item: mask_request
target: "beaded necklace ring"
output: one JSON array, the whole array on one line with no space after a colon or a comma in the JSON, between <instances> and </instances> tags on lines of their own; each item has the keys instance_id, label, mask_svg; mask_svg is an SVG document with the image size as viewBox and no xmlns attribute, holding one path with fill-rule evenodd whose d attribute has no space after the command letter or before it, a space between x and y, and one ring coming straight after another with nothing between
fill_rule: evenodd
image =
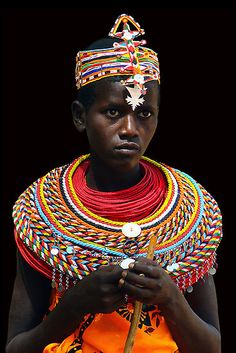
<instances>
[{"instance_id":1,"label":"beaded necklace ring","mask_svg":"<svg viewBox=\"0 0 236 353\"><path fill-rule=\"evenodd\" d=\"M163 203L156 211L146 218L133 222L123 222L113 221L97 215L84 206L75 191L72 180L75 172L85 161L89 160L89 155L84 155L67 165L54 169L31 185L19 198L14 206L13 215L16 230L15 234L18 247L25 259L36 269L51 279L53 286L57 286L59 290L65 289L102 265L106 265L111 262L119 264L141 256L146 256L148 243L153 234L157 234L157 244L155 252L155 259L170 275L182 291L192 291L192 285L209 272L215 274L216 251L222 237L221 213L215 200L203 187L188 175L178 170L144 157L141 162L155 171L161 171L167 183L167 192Z\"/></svg>"}]
</instances>

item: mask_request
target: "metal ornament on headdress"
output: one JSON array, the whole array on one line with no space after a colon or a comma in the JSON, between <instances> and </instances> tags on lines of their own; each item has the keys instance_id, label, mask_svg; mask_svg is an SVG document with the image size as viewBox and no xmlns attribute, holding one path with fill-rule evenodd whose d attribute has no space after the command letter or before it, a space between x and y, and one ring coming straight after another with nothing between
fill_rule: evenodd
<instances>
[{"instance_id":1,"label":"metal ornament on headdress","mask_svg":"<svg viewBox=\"0 0 236 353\"><path fill-rule=\"evenodd\" d=\"M109 34L109 36L121 39L125 42L121 43L114 43L113 45L116 49L121 48L125 46L127 50L130 60L129 64L124 67L120 72L130 72L131 76L123 82L129 92L130 96L126 98L127 103L131 105L133 110L144 102L144 98L140 96L146 94L146 89L144 83L150 80L150 77L146 77L142 72L139 61L136 48L140 45L146 44L146 40L137 41L133 41L137 36L145 34L144 30L140 26L132 17L124 14L118 17L114 25ZM117 32L119 26L123 21L123 29L121 32ZM136 29L131 31L128 22L131 22ZM135 87L129 87L129 85L133 85Z\"/></svg>"},{"instance_id":2,"label":"metal ornament on headdress","mask_svg":"<svg viewBox=\"0 0 236 353\"><path fill-rule=\"evenodd\" d=\"M121 81L128 90L129 95L126 99L127 103L130 104L133 110L144 102L144 96L146 93L145 83L152 80L156 80L160 83L160 78L159 63L157 54L151 49L141 46L147 42L144 40L139 41L135 40L137 36L143 35L145 32L135 20L130 16L122 14L117 19L108 36L122 40L113 44L113 48L96 49L92 50L78 52L76 59L76 85L78 89L90 83L107 77L124 75L129 77L125 80ZM133 25L135 29L131 31L129 23ZM123 23L123 28L119 33L118 30Z\"/></svg>"}]
</instances>

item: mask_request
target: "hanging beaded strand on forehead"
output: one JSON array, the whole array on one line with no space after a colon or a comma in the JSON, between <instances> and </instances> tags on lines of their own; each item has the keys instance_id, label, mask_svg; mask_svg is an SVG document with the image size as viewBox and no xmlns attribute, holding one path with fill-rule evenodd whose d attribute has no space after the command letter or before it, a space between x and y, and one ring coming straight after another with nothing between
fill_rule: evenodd
<instances>
[{"instance_id":1,"label":"hanging beaded strand on forehead","mask_svg":"<svg viewBox=\"0 0 236 353\"><path fill-rule=\"evenodd\" d=\"M146 40L137 41L134 40L137 36L142 35L145 33L138 23L130 16L125 15L121 15L116 21L114 26L109 34L110 36L121 39L125 42L118 43L114 43L114 48L119 48L126 47L129 57L130 61L128 65L124 68L122 68L121 72L129 71L132 74L129 78L122 82L126 87L129 92L130 96L125 99L131 105L133 110L139 105L143 104L144 98L140 95L145 95L147 90L143 83L155 79L150 76L145 77L145 73L142 72L136 48L140 45L146 44ZM122 21L123 23L123 29L121 32L117 32L118 28ZM131 22L136 29L137 30L130 30L129 22ZM133 87L129 86L132 85Z\"/></svg>"},{"instance_id":2,"label":"hanging beaded strand on forehead","mask_svg":"<svg viewBox=\"0 0 236 353\"><path fill-rule=\"evenodd\" d=\"M137 42L136 37L145 33L138 23L130 16L123 14L117 18L114 25L108 36L119 39L119 42L115 42L112 48L83 51L78 52L76 59L76 85L78 89L87 84L111 76L125 75L129 77L122 82L129 92L129 96L126 99L127 103L130 104L133 110L144 102L144 97L146 93L147 89L144 85L147 81L157 80L160 84L160 78L159 63L157 55L152 49L140 46L146 43L145 39ZM119 27L123 24L123 31L118 32ZM130 22L135 28L135 30L130 30Z\"/></svg>"}]
</instances>

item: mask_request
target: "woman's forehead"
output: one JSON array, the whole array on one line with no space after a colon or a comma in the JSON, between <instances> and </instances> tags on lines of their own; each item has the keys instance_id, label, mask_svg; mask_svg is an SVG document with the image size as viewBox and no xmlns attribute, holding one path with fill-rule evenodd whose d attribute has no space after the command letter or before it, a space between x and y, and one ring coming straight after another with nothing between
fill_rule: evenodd
<instances>
[{"instance_id":1,"label":"woman's forehead","mask_svg":"<svg viewBox=\"0 0 236 353\"><path fill-rule=\"evenodd\" d=\"M95 99L104 101L105 100L114 101L121 100L123 101L128 99L126 98L130 96L128 89L127 91L127 86L126 86L122 83L122 79L121 81L115 81L103 79L95 86ZM156 81L150 81L145 84L146 91L145 94L141 95L140 98L143 98L144 101L157 100L159 91L158 89L158 85Z\"/></svg>"}]
</instances>

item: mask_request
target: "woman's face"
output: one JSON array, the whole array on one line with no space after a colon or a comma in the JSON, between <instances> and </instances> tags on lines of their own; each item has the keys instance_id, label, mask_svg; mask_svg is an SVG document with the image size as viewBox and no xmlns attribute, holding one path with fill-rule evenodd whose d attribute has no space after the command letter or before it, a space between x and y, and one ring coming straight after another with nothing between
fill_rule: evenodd
<instances>
[{"instance_id":1,"label":"woman's face","mask_svg":"<svg viewBox=\"0 0 236 353\"><path fill-rule=\"evenodd\" d=\"M147 90L144 96L144 103L138 106L133 110L131 106L127 103L126 98L129 96L128 91L120 82L100 81L100 84L95 87L95 100L85 115L85 128L93 157L97 157L101 160L109 167L115 171L126 172L133 169L138 163L148 146L156 130L158 119L158 113L159 91L156 82L150 82L146 84Z\"/></svg>"}]
</instances>

